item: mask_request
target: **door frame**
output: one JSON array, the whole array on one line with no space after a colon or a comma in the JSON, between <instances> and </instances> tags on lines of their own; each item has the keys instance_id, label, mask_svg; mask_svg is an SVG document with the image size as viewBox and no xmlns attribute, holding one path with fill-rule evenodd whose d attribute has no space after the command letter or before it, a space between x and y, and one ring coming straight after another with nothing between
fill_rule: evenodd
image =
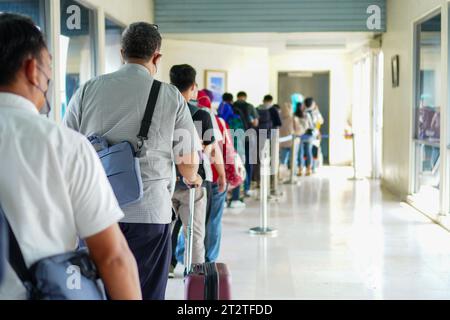
<instances>
[{"instance_id":1,"label":"door frame","mask_svg":"<svg viewBox=\"0 0 450 320\"><path fill-rule=\"evenodd\" d=\"M329 152L328 159L330 163L331 138L330 129L331 129L332 113L332 106L331 101L332 97L331 92L332 94L332 70L283 70L279 70L277 76L277 92L278 100L280 100L280 91L281 87L280 82L280 78L281 74L298 73L309 73L313 74L313 76L316 74L328 74L328 78L329 86L328 95L329 99L328 114L329 121L328 128L328 150Z\"/></svg>"}]
</instances>

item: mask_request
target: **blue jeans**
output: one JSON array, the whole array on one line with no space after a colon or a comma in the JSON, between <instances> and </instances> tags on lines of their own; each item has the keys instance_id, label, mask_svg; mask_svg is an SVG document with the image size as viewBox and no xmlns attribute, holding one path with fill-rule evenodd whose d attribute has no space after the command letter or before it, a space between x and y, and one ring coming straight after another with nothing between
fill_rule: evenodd
<instances>
[{"instance_id":1,"label":"blue jeans","mask_svg":"<svg viewBox=\"0 0 450 320\"><path fill-rule=\"evenodd\" d=\"M237 187L232 191L232 201L238 201L240 200L241 190L241 186Z\"/></svg>"},{"instance_id":2,"label":"blue jeans","mask_svg":"<svg viewBox=\"0 0 450 320\"><path fill-rule=\"evenodd\" d=\"M183 232L179 232L178 241L177 248L176 246L175 256L178 262L182 264L184 264L184 260L185 242L184 234Z\"/></svg>"},{"instance_id":3,"label":"blue jeans","mask_svg":"<svg viewBox=\"0 0 450 320\"><path fill-rule=\"evenodd\" d=\"M245 167L247 172L247 176L244 185L244 191L246 192L250 191L252 179L253 177L253 170L254 164L251 164L252 160L250 156L251 154L251 149L250 142L247 141L245 145L246 157Z\"/></svg>"},{"instance_id":4,"label":"blue jeans","mask_svg":"<svg viewBox=\"0 0 450 320\"><path fill-rule=\"evenodd\" d=\"M251 188L251 184L253 176L253 164L246 163L245 167L246 169L247 174L246 179L244 183L244 191L246 192L250 191Z\"/></svg>"},{"instance_id":5,"label":"blue jeans","mask_svg":"<svg viewBox=\"0 0 450 320\"><path fill-rule=\"evenodd\" d=\"M298 156L298 165L299 163L301 168L306 167L311 167L313 162L313 154L312 152L313 148L311 136L307 135L303 135L305 136L302 136L302 140L299 151ZM305 154L306 156L306 161L305 158Z\"/></svg>"},{"instance_id":6,"label":"blue jeans","mask_svg":"<svg viewBox=\"0 0 450 320\"><path fill-rule=\"evenodd\" d=\"M212 189L212 198L211 213L208 221L206 227L205 244L206 258L205 256L206 262L216 262L219 256L220 250L221 239L222 231L222 220L224 208L224 204L226 199L227 192L219 193L219 188L217 184L213 184Z\"/></svg>"},{"instance_id":7,"label":"blue jeans","mask_svg":"<svg viewBox=\"0 0 450 320\"><path fill-rule=\"evenodd\" d=\"M291 148L281 148L280 153L280 164L291 167L290 166L291 154Z\"/></svg>"}]
</instances>

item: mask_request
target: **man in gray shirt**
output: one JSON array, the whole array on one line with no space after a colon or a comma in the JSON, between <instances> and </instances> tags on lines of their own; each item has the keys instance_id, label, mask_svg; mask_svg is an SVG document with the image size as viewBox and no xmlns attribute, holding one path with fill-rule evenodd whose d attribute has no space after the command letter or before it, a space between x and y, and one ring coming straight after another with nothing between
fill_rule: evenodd
<instances>
[{"instance_id":1,"label":"man in gray shirt","mask_svg":"<svg viewBox=\"0 0 450 320\"><path fill-rule=\"evenodd\" d=\"M150 138L145 142L141 152L140 163L144 189L144 196L141 201L123 208L125 216L120 225L138 262L143 298L149 300L164 300L171 254L170 225L172 218L172 186L174 162L188 184L200 185L202 181L197 174L199 160L198 153L202 147L188 108L184 99L175 86L162 83L148 136ZM161 56L160 50L162 41L157 25L140 22L129 26L123 33L121 54L125 63L119 71L93 79L80 88L71 101L63 122L69 127L87 136L95 134L106 138L111 145L127 140L137 147L139 130L146 108L148 98Z\"/></svg>"}]
</instances>

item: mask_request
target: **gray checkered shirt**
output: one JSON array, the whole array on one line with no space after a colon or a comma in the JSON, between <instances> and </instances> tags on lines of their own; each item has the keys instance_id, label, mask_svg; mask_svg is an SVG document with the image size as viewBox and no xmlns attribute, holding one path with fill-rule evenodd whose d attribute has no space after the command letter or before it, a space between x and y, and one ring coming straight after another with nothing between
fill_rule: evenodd
<instances>
[{"instance_id":1,"label":"gray checkered shirt","mask_svg":"<svg viewBox=\"0 0 450 320\"><path fill-rule=\"evenodd\" d=\"M184 99L175 86L162 84L152 123L149 133L149 140L145 143L140 160L141 171L144 187L144 198L139 203L124 207L125 218L121 222L130 223L165 224L171 223L172 213L172 188L174 157L174 152L181 147L185 154L201 150L201 145L190 112ZM71 100L63 122L67 126L87 136L95 134L105 137L112 144L128 141L137 146L137 136L146 107L153 79L150 73L145 67L135 64L125 64L119 71L93 79L80 88ZM178 139L175 130L182 130L190 135L193 139Z\"/></svg>"}]
</instances>

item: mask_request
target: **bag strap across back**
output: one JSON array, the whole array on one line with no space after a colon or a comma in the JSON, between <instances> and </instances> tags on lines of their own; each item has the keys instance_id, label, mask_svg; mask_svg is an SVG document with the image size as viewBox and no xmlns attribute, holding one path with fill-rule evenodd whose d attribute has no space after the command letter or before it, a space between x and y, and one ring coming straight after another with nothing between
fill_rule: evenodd
<instances>
[{"instance_id":1,"label":"bag strap across back","mask_svg":"<svg viewBox=\"0 0 450 320\"><path fill-rule=\"evenodd\" d=\"M161 86L161 82L154 79L147 104L146 110L142 121L140 130L138 136L139 141L138 150L139 154L144 142L144 141L148 140L148 136L149 130L151 125L159 94Z\"/></svg>"},{"instance_id":2,"label":"bag strap across back","mask_svg":"<svg viewBox=\"0 0 450 320\"><path fill-rule=\"evenodd\" d=\"M9 262L12 268L16 273L19 278L24 284L32 282L31 274L29 270L26 265L23 255L17 240L9 222L6 216L0 207L0 213L4 218L7 227L9 247L8 246L9 252Z\"/></svg>"}]
</instances>

